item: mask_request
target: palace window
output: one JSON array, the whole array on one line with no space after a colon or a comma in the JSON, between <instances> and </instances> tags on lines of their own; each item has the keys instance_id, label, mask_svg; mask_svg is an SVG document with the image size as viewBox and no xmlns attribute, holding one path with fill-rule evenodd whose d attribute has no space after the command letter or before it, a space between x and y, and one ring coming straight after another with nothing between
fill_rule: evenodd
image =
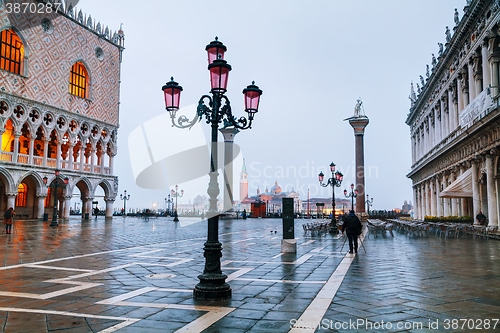
<instances>
[{"instance_id":1,"label":"palace window","mask_svg":"<svg viewBox=\"0 0 500 333\"><path fill-rule=\"evenodd\" d=\"M27 192L27 188L26 184L22 183L19 186L16 201L16 206L19 207L26 207Z\"/></svg>"},{"instance_id":2,"label":"palace window","mask_svg":"<svg viewBox=\"0 0 500 333\"><path fill-rule=\"evenodd\" d=\"M24 47L20 39L16 33L9 29L7 29L0 32L0 68L11 72L17 74L21 74L24 55Z\"/></svg>"},{"instance_id":3,"label":"palace window","mask_svg":"<svg viewBox=\"0 0 500 333\"><path fill-rule=\"evenodd\" d=\"M87 98L87 79L88 75L86 70L82 63L78 62L73 65L71 70L70 87L70 93L83 98Z\"/></svg>"}]
</instances>

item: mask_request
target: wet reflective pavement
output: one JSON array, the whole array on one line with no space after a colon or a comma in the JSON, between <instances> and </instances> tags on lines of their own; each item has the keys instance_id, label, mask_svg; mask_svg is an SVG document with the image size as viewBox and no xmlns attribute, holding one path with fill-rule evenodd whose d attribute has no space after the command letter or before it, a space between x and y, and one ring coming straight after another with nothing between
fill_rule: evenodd
<instances>
[{"instance_id":1,"label":"wet reflective pavement","mask_svg":"<svg viewBox=\"0 0 500 333\"><path fill-rule=\"evenodd\" d=\"M281 219L226 220L219 223L219 238L223 245L222 267L234 295L230 301L204 302L192 300L192 290L204 268L203 247L206 238L207 222L192 218L175 223L169 218L147 219L118 217L108 222L102 219L86 221L76 218L63 222L56 228L49 227L49 222L17 221L13 235L1 234L0 258L4 259L0 272L0 326L3 332L318 332L326 331L351 332L448 332L469 330L500 331L500 241L466 237L444 239L431 234L427 237L416 238L395 232L393 236L366 238L357 256L347 253L347 243L341 251L344 240L324 233L319 235L304 234L301 225L306 220L296 220L297 254L281 254Z\"/></svg>"}]
</instances>

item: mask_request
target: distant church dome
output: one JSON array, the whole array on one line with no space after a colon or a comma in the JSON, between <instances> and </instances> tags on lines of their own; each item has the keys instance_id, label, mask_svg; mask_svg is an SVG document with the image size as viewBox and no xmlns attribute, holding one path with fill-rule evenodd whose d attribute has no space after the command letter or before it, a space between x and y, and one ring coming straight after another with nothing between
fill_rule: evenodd
<instances>
[{"instance_id":1,"label":"distant church dome","mask_svg":"<svg viewBox=\"0 0 500 333\"><path fill-rule=\"evenodd\" d=\"M274 187L273 185L271 188L271 193L273 193L277 194L282 192L282 190L280 186L278 184L276 180Z\"/></svg>"}]
</instances>

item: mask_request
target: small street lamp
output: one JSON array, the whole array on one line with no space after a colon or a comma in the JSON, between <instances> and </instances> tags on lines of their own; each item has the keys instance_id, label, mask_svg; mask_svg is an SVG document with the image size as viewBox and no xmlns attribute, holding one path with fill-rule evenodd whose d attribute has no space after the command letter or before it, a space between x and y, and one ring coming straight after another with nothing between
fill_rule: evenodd
<instances>
[{"instance_id":1,"label":"small street lamp","mask_svg":"<svg viewBox=\"0 0 500 333\"><path fill-rule=\"evenodd\" d=\"M335 187L340 187L343 180L343 174L337 170L335 173L335 164L332 162L330 165L330 169L333 176L327 180L327 183L323 183L324 177L323 172L320 172L319 177L320 186L325 187L332 186L332 218L330 230L329 232L332 233L337 234L338 230L336 222L335 209Z\"/></svg>"},{"instance_id":2,"label":"small street lamp","mask_svg":"<svg viewBox=\"0 0 500 333\"><path fill-rule=\"evenodd\" d=\"M238 118L233 116L229 100L224 94L227 89L228 75L232 68L223 58L227 49L217 38L205 47L208 54L208 69L210 73L211 87L211 94L202 96L199 100L196 115L191 122L185 115L176 118L176 113L179 108L180 93L183 89L173 79L161 88L164 92L166 108L170 114L172 125L178 128L190 128L205 116L207 123L211 125L211 144L210 179L208 189L210 207L207 213L208 219L208 226L207 241L204 247L204 256L206 260L203 274L199 275L200 282L196 285L193 295L194 299L212 299L219 300L231 298L231 288L225 281L227 277L221 270L220 258L222 254L222 245L218 239L218 228L219 214L217 208L217 197L220 192L217 180L218 174L217 147L219 124L223 123L224 127L230 126L242 130L250 129L254 116L257 112L262 91L254 82L243 90L246 111L248 118L243 116Z\"/></svg>"},{"instance_id":3,"label":"small street lamp","mask_svg":"<svg viewBox=\"0 0 500 333\"><path fill-rule=\"evenodd\" d=\"M178 190L178 185L175 186L175 192L172 188L171 193L172 197L176 197L175 198L175 206L174 217L173 221L176 222L180 221L179 220L178 217L178 213L177 208L178 210L177 199L178 197L182 197L185 191L181 190L179 195ZM173 202L173 198L172 199L172 204Z\"/></svg>"},{"instance_id":4,"label":"small street lamp","mask_svg":"<svg viewBox=\"0 0 500 333\"><path fill-rule=\"evenodd\" d=\"M58 212L57 205L58 202L57 197L57 191L59 186L61 189L65 189L69 181L69 177L65 177L63 181L59 178L60 172L57 168L55 171L55 175L56 177L54 181L49 185L48 184L48 179L46 175L43 179L43 184L49 188L54 188L54 207L52 220L50 224L50 226L58 226L57 217Z\"/></svg>"},{"instance_id":5,"label":"small street lamp","mask_svg":"<svg viewBox=\"0 0 500 333\"><path fill-rule=\"evenodd\" d=\"M348 194L347 190L344 190L344 194L346 198L351 198L351 210L354 210L353 206L354 198L356 198L358 194L358 190L356 189L354 189L354 184L351 184L351 193Z\"/></svg>"},{"instance_id":6,"label":"small street lamp","mask_svg":"<svg viewBox=\"0 0 500 333\"><path fill-rule=\"evenodd\" d=\"M167 205L167 215L170 215L171 213L171 207L173 207L173 199L170 194L168 194L168 198L169 199L165 198L165 202ZM173 211L173 208L172 209Z\"/></svg>"},{"instance_id":7,"label":"small street lamp","mask_svg":"<svg viewBox=\"0 0 500 333\"><path fill-rule=\"evenodd\" d=\"M130 195L127 195L127 191L125 189L123 194L120 194L120 199L123 200L124 204L123 213L124 218L127 214L126 209L126 201L130 200Z\"/></svg>"},{"instance_id":8,"label":"small street lamp","mask_svg":"<svg viewBox=\"0 0 500 333\"><path fill-rule=\"evenodd\" d=\"M370 212L370 206L374 205L373 204L373 198L370 199L368 193L366 196L367 212L369 216Z\"/></svg>"}]
</instances>

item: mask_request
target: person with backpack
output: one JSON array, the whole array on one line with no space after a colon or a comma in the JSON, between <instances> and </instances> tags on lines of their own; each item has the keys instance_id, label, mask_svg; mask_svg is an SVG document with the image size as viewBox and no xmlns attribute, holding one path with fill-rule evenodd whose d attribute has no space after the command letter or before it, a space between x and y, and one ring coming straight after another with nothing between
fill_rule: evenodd
<instances>
[{"instance_id":1,"label":"person with backpack","mask_svg":"<svg viewBox=\"0 0 500 333\"><path fill-rule=\"evenodd\" d=\"M3 222L6 226L6 234L11 234L11 232L13 221L13 217L15 214L13 207L10 207L5 213Z\"/></svg>"},{"instance_id":2,"label":"person with backpack","mask_svg":"<svg viewBox=\"0 0 500 333\"><path fill-rule=\"evenodd\" d=\"M361 223L358 217L355 215L354 210L350 210L349 215L345 216L344 222L342 226L342 232L346 231L345 232L348 238L349 242L349 253L353 253L357 253L358 245L358 240L357 242L358 237L361 233L362 227Z\"/></svg>"}]
</instances>

